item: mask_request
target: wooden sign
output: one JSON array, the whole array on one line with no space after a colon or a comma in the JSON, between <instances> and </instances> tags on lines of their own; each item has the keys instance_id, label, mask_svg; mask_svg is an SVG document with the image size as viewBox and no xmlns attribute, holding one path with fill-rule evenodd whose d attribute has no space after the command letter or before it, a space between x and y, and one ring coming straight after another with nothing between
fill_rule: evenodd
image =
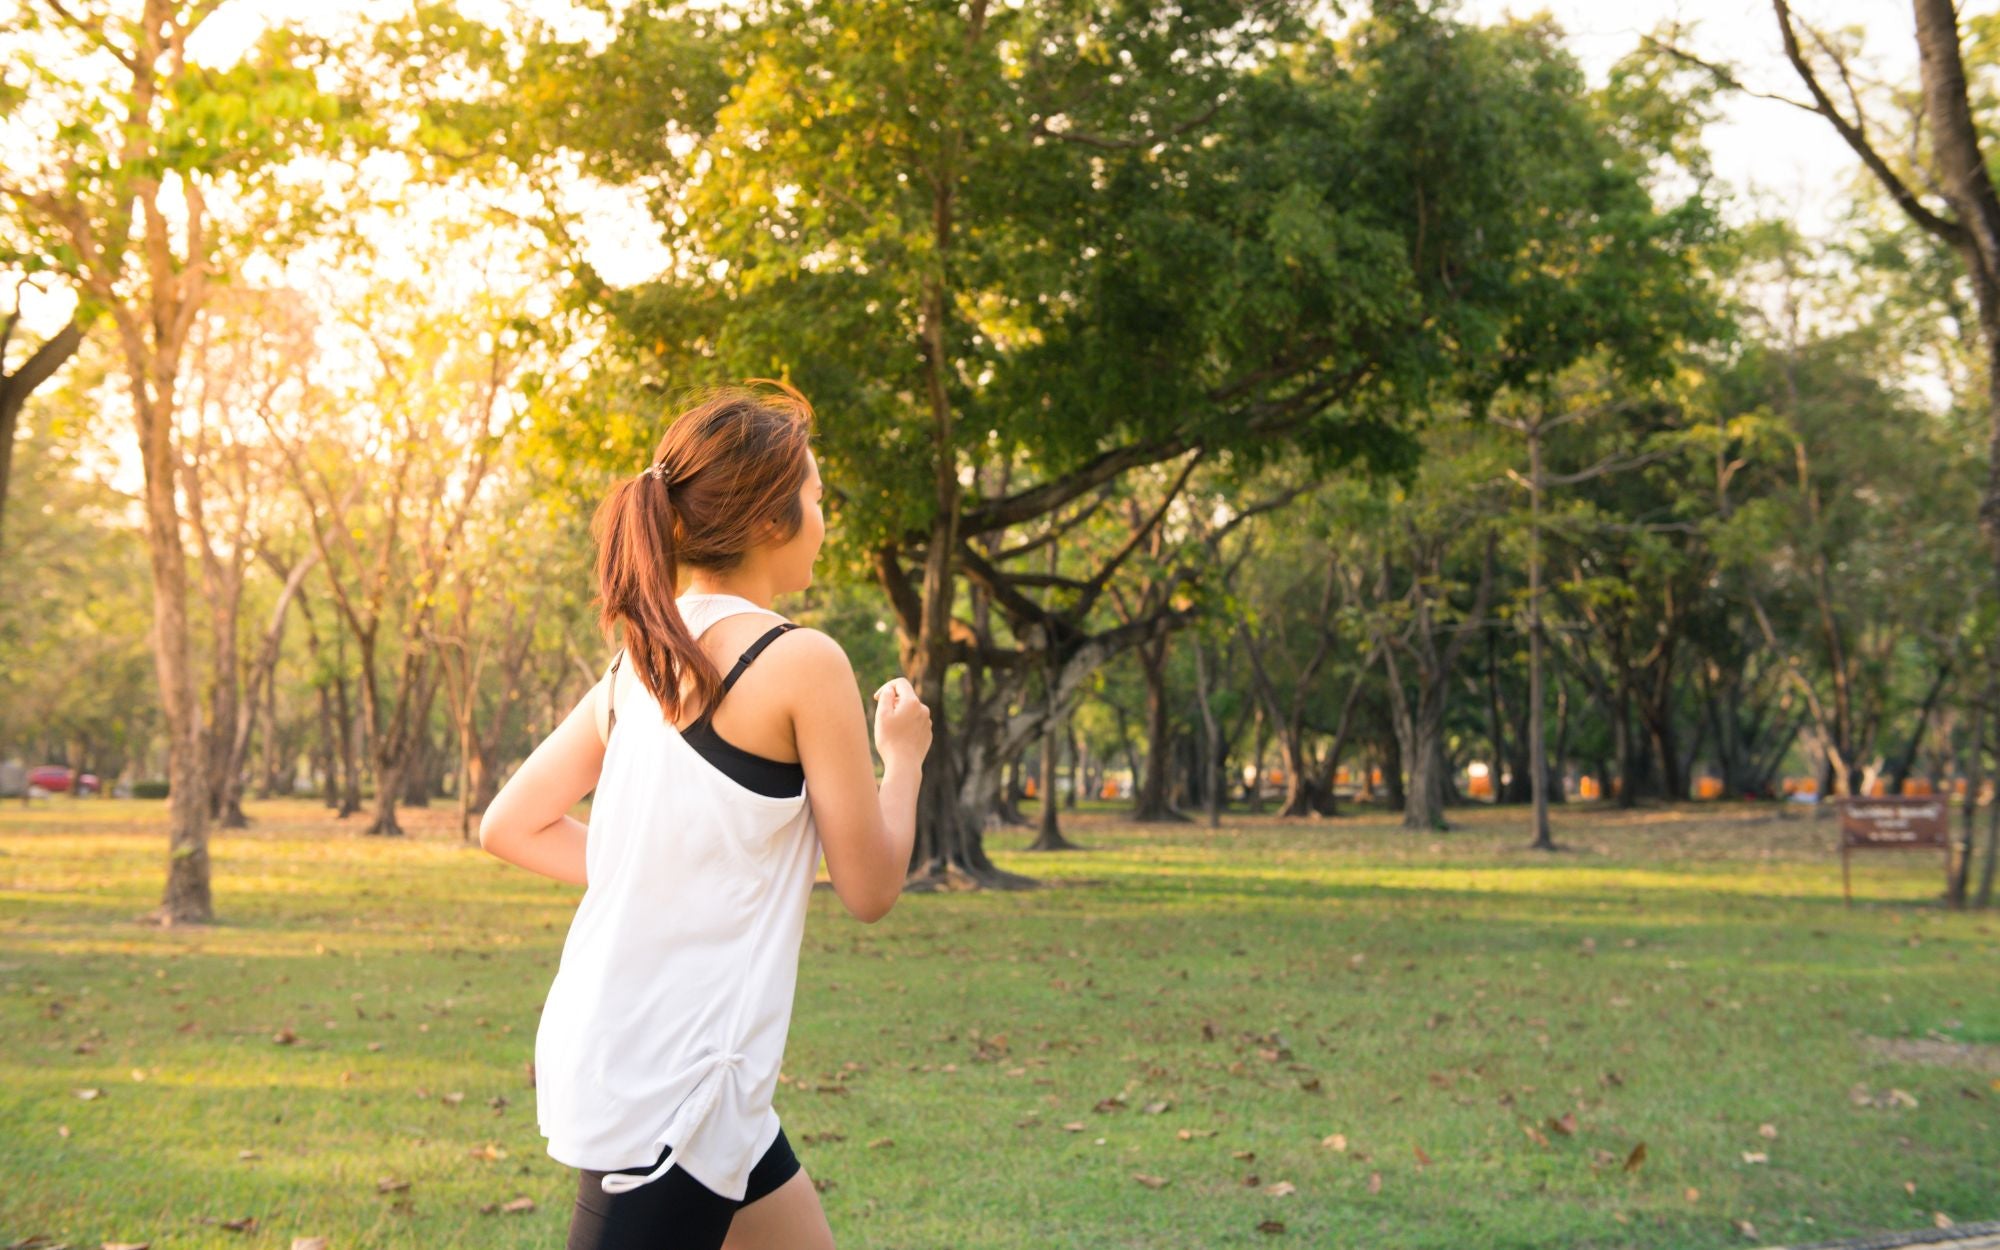
<instances>
[{"instance_id":1,"label":"wooden sign","mask_svg":"<svg viewBox=\"0 0 2000 1250\"><path fill-rule=\"evenodd\" d=\"M1844 897L1851 906L1850 854L1857 850L1911 850L1944 852L1947 871L1950 863L1949 804L1943 796L1895 796L1891 797L1845 797L1838 800L1842 838L1841 847Z\"/></svg>"}]
</instances>

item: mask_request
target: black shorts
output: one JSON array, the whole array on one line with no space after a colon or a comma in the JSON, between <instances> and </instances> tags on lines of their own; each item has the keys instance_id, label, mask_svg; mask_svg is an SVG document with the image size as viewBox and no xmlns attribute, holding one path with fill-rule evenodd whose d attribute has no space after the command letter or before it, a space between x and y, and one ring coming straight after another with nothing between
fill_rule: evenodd
<instances>
[{"instance_id":1,"label":"black shorts","mask_svg":"<svg viewBox=\"0 0 2000 1250\"><path fill-rule=\"evenodd\" d=\"M775 1191L802 1169L782 1129L749 1174L746 1192L742 1200L733 1200L713 1192L676 1164L652 1182L620 1194L604 1193L600 1183L607 1172L579 1169L578 1188L565 1250L720 1250L736 1210ZM668 1146L650 1163L612 1171L639 1176L651 1172L666 1155Z\"/></svg>"}]
</instances>

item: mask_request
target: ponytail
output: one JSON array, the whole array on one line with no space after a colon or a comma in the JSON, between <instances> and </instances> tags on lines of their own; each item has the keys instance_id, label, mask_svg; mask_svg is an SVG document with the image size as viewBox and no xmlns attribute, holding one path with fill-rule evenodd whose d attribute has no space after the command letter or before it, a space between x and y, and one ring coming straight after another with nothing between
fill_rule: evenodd
<instances>
[{"instance_id":1,"label":"ponytail","mask_svg":"<svg viewBox=\"0 0 2000 1250\"><path fill-rule=\"evenodd\" d=\"M684 693L703 709L713 706L722 675L697 644L676 604L683 565L726 573L774 529L787 542L804 521L797 496L805 481L813 415L805 397L786 383L774 382L778 395L731 387L713 391L671 423L647 469L615 483L593 517L600 629L609 641L622 623L627 662L673 723L681 720Z\"/></svg>"}]
</instances>

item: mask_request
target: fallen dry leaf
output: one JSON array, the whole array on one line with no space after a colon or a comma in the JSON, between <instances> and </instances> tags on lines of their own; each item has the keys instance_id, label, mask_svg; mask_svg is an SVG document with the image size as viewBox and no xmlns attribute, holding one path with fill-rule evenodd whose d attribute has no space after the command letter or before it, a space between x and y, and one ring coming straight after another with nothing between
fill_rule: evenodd
<instances>
[{"instance_id":1,"label":"fallen dry leaf","mask_svg":"<svg viewBox=\"0 0 2000 1250\"><path fill-rule=\"evenodd\" d=\"M1764 1123L1759 1126L1758 1131L1759 1135L1768 1140L1775 1139L1778 1135L1778 1131L1774 1124Z\"/></svg>"},{"instance_id":2,"label":"fallen dry leaf","mask_svg":"<svg viewBox=\"0 0 2000 1250\"><path fill-rule=\"evenodd\" d=\"M1284 1222L1268 1218L1257 1225L1257 1231L1271 1235L1282 1234L1287 1230Z\"/></svg>"},{"instance_id":3,"label":"fallen dry leaf","mask_svg":"<svg viewBox=\"0 0 2000 1250\"><path fill-rule=\"evenodd\" d=\"M512 1200L502 1205L501 1210L505 1213L518 1214L532 1212L537 1208L533 1199L523 1196Z\"/></svg>"},{"instance_id":4,"label":"fallen dry leaf","mask_svg":"<svg viewBox=\"0 0 2000 1250\"><path fill-rule=\"evenodd\" d=\"M1549 1119L1548 1124L1553 1131L1563 1135L1574 1135L1577 1130L1578 1124L1574 1112L1565 1112L1561 1117Z\"/></svg>"},{"instance_id":5,"label":"fallen dry leaf","mask_svg":"<svg viewBox=\"0 0 2000 1250\"><path fill-rule=\"evenodd\" d=\"M1157 1190L1163 1187L1169 1183L1169 1179L1155 1175L1140 1173L1133 1173L1133 1178L1146 1187Z\"/></svg>"},{"instance_id":6,"label":"fallen dry leaf","mask_svg":"<svg viewBox=\"0 0 2000 1250\"><path fill-rule=\"evenodd\" d=\"M324 1236L312 1236L310 1237L295 1237L291 1244L291 1250L328 1250L328 1239Z\"/></svg>"},{"instance_id":7,"label":"fallen dry leaf","mask_svg":"<svg viewBox=\"0 0 2000 1250\"><path fill-rule=\"evenodd\" d=\"M1333 1133L1321 1140L1321 1146L1339 1152L1347 1151L1348 1143L1346 1137L1340 1133Z\"/></svg>"},{"instance_id":8,"label":"fallen dry leaf","mask_svg":"<svg viewBox=\"0 0 2000 1250\"><path fill-rule=\"evenodd\" d=\"M1625 1171L1630 1172L1636 1171L1644 1162L1646 1157L1646 1144L1642 1141L1636 1145L1628 1155L1623 1166Z\"/></svg>"},{"instance_id":9,"label":"fallen dry leaf","mask_svg":"<svg viewBox=\"0 0 2000 1250\"><path fill-rule=\"evenodd\" d=\"M1295 1185L1288 1181L1279 1181L1264 1187L1263 1192L1267 1195L1275 1197L1289 1196L1297 1192Z\"/></svg>"},{"instance_id":10,"label":"fallen dry leaf","mask_svg":"<svg viewBox=\"0 0 2000 1250\"><path fill-rule=\"evenodd\" d=\"M1371 1172L1367 1185L1367 1192L1372 1195L1379 1194L1382 1186L1381 1173L1377 1172Z\"/></svg>"},{"instance_id":11,"label":"fallen dry leaf","mask_svg":"<svg viewBox=\"0 0 2000 1250\"><path fill-rule=\"evenodd\" d=\"M1768 1155L1764 1152L1757 1152L1743 1151L1741 1157L1744 1164L1763 1164L1768 1162Z\"/></svg>"}]
</instances>

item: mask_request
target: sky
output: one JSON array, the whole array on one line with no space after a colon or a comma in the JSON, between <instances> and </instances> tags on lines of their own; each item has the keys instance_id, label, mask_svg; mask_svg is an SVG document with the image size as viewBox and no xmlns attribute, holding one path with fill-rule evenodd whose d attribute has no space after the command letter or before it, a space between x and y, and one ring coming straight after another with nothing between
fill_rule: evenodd
<instances>
[{"instance_id":1,"label":"sky","mask_svg":"<svg viewBox=\"0 0 2000 1250\"><path fill-rule=\"evenodd\" d=\"M1480 23L1547 10L1569 35L1569 45L1593 83L1602 84L1610 67L1662 23L1675 20L1690 28L1684 41L1698 56L1736 66L1745 87L1804 100L1803 85L1785 57L1770 0L1463 0L1462 14ZM1827 120L1787 104L1732 94L1722 101L1721 118L1707 136L1716 174L1738 193L1737 220L1757 195L1766 209L1792 218L1806 234L1825 235L1837 218L1859 164ZM1864 29L1863 62L1874 77L1890 83L1915 85L1918 77L1913 12L1907 0L1791 0L1796 21L1828 31L1854 26ZM1991 12L1996 0L1960 0L1961 13Z\"/></svg>"}]
</instances>

